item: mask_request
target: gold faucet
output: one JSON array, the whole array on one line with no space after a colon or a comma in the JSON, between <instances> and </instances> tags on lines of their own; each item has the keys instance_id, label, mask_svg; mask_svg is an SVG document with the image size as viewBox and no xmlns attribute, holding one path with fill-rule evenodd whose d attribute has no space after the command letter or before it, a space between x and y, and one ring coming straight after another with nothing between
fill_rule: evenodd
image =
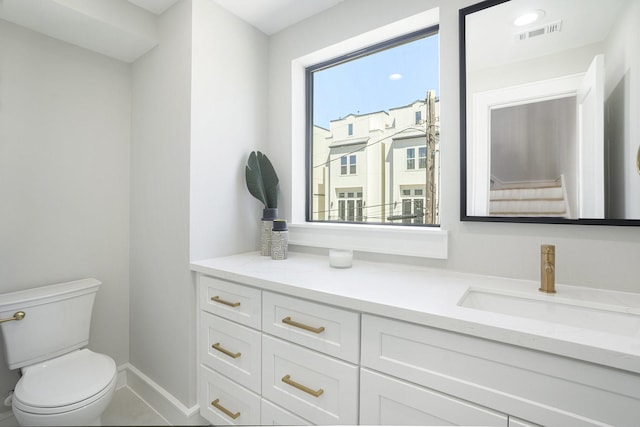
<instances>
[{"instance_id":1,"label":"gold faucet","mask_svg":"<svg viewBox=\"0 0 640 427\"><path fill-rule=\"evenodd\" d=\"M555 245L541 245L541 286L538 290L545 293L556 293L555 286Z\"/></svg>"}]
</instances>

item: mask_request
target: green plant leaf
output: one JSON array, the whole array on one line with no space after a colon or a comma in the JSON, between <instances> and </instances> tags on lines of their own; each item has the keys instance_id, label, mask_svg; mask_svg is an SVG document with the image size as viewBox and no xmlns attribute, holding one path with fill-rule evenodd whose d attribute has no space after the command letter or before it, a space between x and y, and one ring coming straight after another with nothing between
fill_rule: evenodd
<instances>
[{"instance_id":1,"label":"green plant leaf","mask_svg":"<svg viewBox=\"0 0 640 427\"><path fill-rule=\"evenodd\" d=\"M247 187L251 195L263 203L266 208L277 208L279 192L279 180L274 168L267 156L259 151L250 153L245 172Z\"/></svg>"}]
</instances>

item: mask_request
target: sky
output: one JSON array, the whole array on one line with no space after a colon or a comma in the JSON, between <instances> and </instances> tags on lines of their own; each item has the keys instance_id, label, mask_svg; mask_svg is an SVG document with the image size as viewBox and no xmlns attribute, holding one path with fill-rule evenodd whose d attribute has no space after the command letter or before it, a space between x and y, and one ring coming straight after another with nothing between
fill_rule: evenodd
<instances>
[{"instance_id":1,"label":"sky","mask_svg":"<svg viewBox=\"0 0 640 427\"><path fill-rule=\"evenodd\" d=\"M415 41L326 69L315 71L314 76L313 112L314 124L328 129L330 121L344 117L350 114L363 114L390 109L407 105L418 99L424 99L428 90L434 90L439 97L438 35L436 34Z\"/></svg>"}]
</instances>

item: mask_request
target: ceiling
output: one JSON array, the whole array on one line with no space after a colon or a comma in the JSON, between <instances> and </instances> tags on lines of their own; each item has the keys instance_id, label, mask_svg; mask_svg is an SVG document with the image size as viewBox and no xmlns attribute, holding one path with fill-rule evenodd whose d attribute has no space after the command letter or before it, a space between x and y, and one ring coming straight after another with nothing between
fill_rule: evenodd
<instances>
[{"instance_id":1,"label":"ceiling","mask_svg":"<svg viewBox=\"0 0 640 427\"><path fill-rule=\"evenodd\" d=\"M345 0L213 0L221 6L266 34L271 35L285 28L336 5ZM130 2L155 14L161 14L179 0L127 0Z\"/></svg>"},{"instance_id":2,"label":"ceiling","mask_svg":"<svg viewBox=\"0 0 640 427\"><path fill-rule=\"evenodd\" d=\"M161 14L171 6L179 0L127 0L133 4L149 11L157 15Z\"/></svg>"},{"instance_id":3,"label":"ceiling","mask_svg":"<svg viewBox=\"0 0 640 427\"><path fill-rule=\"evenodd\" d=\"M271 35L285 28L302 21L307 18L332 7L344 0L213 0L217 3L237 16L259 29L267 35Z\"/></svg>"},{"instance_id":4,"label":"ceiling","mask_svg":"<svg viewBox=\"0 0 640 427\"><path fill-rule=\"evenodd\" d=\"M630 0L513 0L466 16L466 54L468 70L488 68L559 53L590 44L601 42L605 39L624 7ZM514 18L529 10L544 10L544 16L540 21L521 28L514 27ZM560 23L558 32L521 40L515 35L534 29L538 29L554 23Z\"/></svg>"},{"instance_id":5,"label":"ceiling","mask_svg":"<svg viewBox=\"0 0 640 427\"><path fill-rule=\"evenodd\" d=\"M0 0L0 18L54 38L127 62L132 62L157 45L156 18L180 0ZM271 35L336 5L345 0L213 0L221 6L266 34Z\"/></svg>"}]
</instances>

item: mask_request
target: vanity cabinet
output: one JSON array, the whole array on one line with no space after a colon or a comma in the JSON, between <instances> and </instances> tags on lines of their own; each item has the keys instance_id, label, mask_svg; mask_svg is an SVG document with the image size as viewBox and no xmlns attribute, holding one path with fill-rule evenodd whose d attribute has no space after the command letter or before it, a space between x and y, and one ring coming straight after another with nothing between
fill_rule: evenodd
<instances>
[{"instance_id":1,"label":"vanity cabinet","mask_svg":"<svg viewBox=\"0 0 640 427\"><path fill-rule=\"evenodd\" d=\"M261 423L261 369L262 339L260 331L261 319L261 290L220 280L205 276L199 276L199 341L198 348L200 364L198 369L199 393L199 403L202 416L214 425L236 424L241 425L256 425Z\"/></svg>"},{"instance_id":2,"label":"vanity cabinet","mask_svg":"<svg viewBox=\"0 0 640 427\"><path fill-rule=\"evenodd\" d=\"M199 296L199 400L202 416L213 424L264 425L357 424L374 425L479 425L512 427L563 426L640 426L640 375L631 372L581 360L430 326L399 310L384 304L378 311L351 299L329 298L321 292L306 290L293 295L288 292L291 286L279 288L277 283L265 289L260 281L244 280L238 275L233 278L240 283L214 278L200 272L198 276Z\"/></svg>"},{"instance_id":3,"label":"vanity cabinet","mask_svg":"<svg viewBox=\"0 0 640 427\"><path fill-rule=\"evenodd\" d=\"M215 425L235 424L240 425L253 425L358 424L360 314L355 312L270 292L201 275L199 279L199 360L199 400L202 416Z\"/></svg>"}]
</instances>

